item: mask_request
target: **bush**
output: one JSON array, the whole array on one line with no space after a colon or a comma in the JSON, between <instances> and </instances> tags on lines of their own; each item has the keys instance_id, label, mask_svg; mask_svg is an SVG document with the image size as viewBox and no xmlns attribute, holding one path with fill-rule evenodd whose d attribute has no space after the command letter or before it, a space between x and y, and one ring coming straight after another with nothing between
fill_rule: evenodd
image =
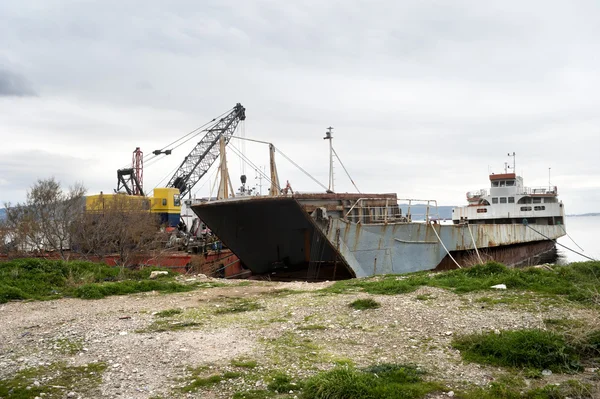
<instances>
[{"instance_id":1,"label":"bush","mask_svg":"<svg viewBox=\"0 0 600 399\"><path fill-rule=\"evenodd\" d=\"M69 262L34 258L20 259L0 263L0 303L20 299L34 299L41 300L54 299L66 296L73 296L88 299L95 299L102 298L108 295L117 295L155 290L167 292L175 292L186 291L193 288L162 279L159 281L147 280L149 273L156 268L145 269L140 271L110 267L104 264L81 261L73 261Z\"/></svg>"},{"instance_id":2,"label":"bush","mask_svg":"<svg viewBox=\"0 0 600 399\"><path fill-rule=\"evenodd\" d=\"M562 335L548 331L533 329L504 331L497 334L493 332L469 335L453 339L453 347L461 351L462 356L465 360L501 366L543 369L549 369L556 372L576 370L581 368L579 361L581 359L572 346L567 343Z\"/></svg>"},{"instance_id":3,"label":"bush","mask_svg":"<svg viewBox=\"0 0 600 399\"><path fill-rule=\"evenodd\" d=\"M431 392L440 391L444 388L438 384L422 381L421 376L423 372L410 365L404 365L382 364L362 370L345 367L339 367L327 372L320 373L304 382L303 399L344 399L348 398L359 399L401 399L422 398Z\"/></svg>"}]
</instances>

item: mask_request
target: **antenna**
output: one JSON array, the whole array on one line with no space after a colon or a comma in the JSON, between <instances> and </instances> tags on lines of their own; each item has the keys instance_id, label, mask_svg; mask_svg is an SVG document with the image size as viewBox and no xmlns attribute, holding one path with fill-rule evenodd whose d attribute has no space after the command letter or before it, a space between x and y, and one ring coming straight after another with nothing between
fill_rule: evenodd
<instances>
[{"instance_id":1,"label":"antenna","mask_svg":"<svg viewBox=\"0 0 600 399\"><path fill-rule=\"evenodd\" d=\"M329 186L327 191L330 192L334 192L334 182L333 161L333 151L332 142L333 138L332 134L333 126L332 128L331 126L327 128L326 136L322 139L327 140L329 140L330 154L330 160L329 181Z\"/></svg>"},{"instance_id":2,"label":"antenna","mask_svg":"<svg viewBox=\"0 0 600 399\"><path fill-rule=\"evenodd\" d=\"M513 167L512 165L513 173L517 174L516 173L516 154L514 151L512 154L508 153L507 156L511 157L512 155L513 159ZM505 170L506 168L506 162L505 164ZM510 169L510 166L507 167ZM505 172L506 174L506 169Z\"/></svg>"},{"instance_id":3,"label":"antenna","mask_svg":"<svg viewBox=\"0 0 600 399\"><path fill-rule=\"evenodd\" d=\"M548 170L548 174L549 178L548 183L549 181L549 189L550 191L552 186L551 183L551 167L549 167Z\"/></svg>"}]
</instances>

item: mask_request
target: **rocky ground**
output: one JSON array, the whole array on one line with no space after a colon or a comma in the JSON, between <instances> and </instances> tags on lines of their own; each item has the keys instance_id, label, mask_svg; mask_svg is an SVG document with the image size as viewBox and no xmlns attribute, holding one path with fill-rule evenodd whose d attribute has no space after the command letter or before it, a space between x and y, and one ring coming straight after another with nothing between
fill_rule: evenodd
<instances>
[{"instance_id":1,"label":"rocky ground","mask_svg":"<svg viewBox=\"0 0 600 399\"><path fill-rule=\"evenodd\" d=\"M100 300L63 299L43 302L13 302L0 305L0 379L10 379L20 375L19 370L41 370L39 376L30 371L26 386L39 397L155 398L181 397L230 398L234 393L265 388L269 376L278 371L283 371L298 380L343 363L365 366L380 363L409 363L417 365L428 372L426 378L444 383L450 391L463 389L471 384L484 386L508 372L502 369L463 362L458 351L450 346L453 336L472 332L524 328L544 328L546 319L598 320L597 311L563 302L515 293L490 291L458 295L446 290L423 287L412 293L391 296L360 293L335 294L320 291L331 283L285 283L249 281L220 281L205 279L205 287L191 292L165 295L153 293L113 297ZM589 369L575 376L554 374L543 378L551 383L574 378L590 383L597 388L596 373ZM381 304L381 308L358 311L347 306L357 298L373 298ZM56 377L62 370L84 365L73 379L61 382ZM220 382L189 388L195 378L221 375ZM93 364L102 365L97 371L90 371ZM298 394L292 390L286 396L292 398ZM449 397L448 392L437 397Z\"/></svg>"}]
</instances>

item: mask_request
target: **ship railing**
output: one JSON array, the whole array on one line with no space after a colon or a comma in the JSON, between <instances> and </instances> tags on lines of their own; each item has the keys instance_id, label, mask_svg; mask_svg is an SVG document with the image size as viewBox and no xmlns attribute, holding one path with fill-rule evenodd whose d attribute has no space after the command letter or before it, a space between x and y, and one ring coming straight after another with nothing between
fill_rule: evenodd
<instances>
[{"instance_id":1,"label":"ship railing","mask_svg":"<svg viewBox=\"0 0 600 399\"><path fill-rule=\"evenodd\" d=\"M368 204L367 200L377 200L380 204L383 199L371 198L360 198L352 205L344 215L344 219L357 223L382 223L384 224L394 222L430 222L439 220L438 204L436 200L407 199L385 199L385 205L381 206L374 206Z\"/></svg>"},{"instance_id":2,"label":"ship railing","mask_svg":"<svg viewBox=\"0 0 600 399\"><path fill-rule=\"evenodd\" d=\"M549 186L545 187L523 187L523 192L519 194L536 195L541 195L539 194L546 195L558 195L558 193L557 186Z\"/></svg>"}]
</instances>

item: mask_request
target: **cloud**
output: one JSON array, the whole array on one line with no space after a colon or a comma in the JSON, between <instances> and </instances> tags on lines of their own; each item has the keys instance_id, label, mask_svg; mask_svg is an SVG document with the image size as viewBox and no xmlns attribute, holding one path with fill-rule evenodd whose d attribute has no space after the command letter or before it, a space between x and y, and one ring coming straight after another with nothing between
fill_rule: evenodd
<instances>
[{"instance_id":1,"label":"cloud","mask_svg":"<svg viewBox=\"0 0 600 399\"><path fill-rule=\"evenodd\" d=\"M37 95L27 80L21 75L2 68L0 66L0 96L33 96Z\"/></svg>"}]
</instances>

